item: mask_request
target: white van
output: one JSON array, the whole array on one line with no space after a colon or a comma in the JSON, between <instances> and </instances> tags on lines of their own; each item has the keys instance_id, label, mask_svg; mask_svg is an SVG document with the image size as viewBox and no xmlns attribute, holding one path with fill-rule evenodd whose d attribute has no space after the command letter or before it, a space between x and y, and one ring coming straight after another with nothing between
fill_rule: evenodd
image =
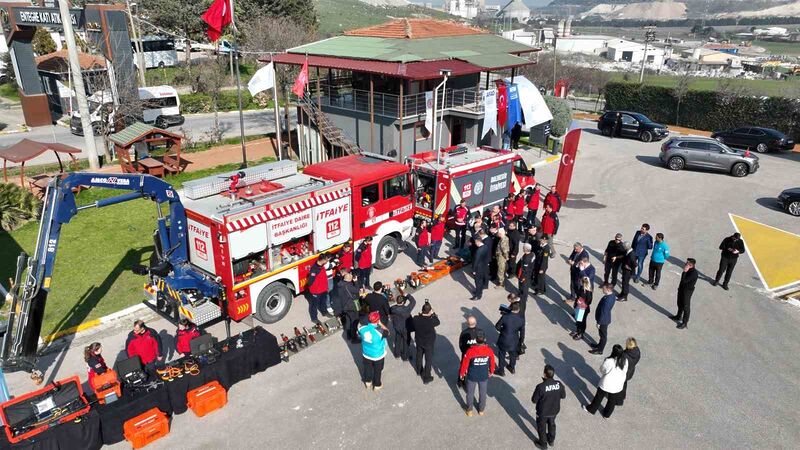
<instances>
[{"instance_id":1,"label":"white van","mask_svg":"<svg viewBox=\"0 0 800 450\"><path fill-rule=\"evenodd\" d=\"M185 118L180 112L180 99L175 88L165 85L139 88L138 92L141 103L143 119L145 123L152 124L160 128L183 125ZM109 89L96 92L87 98L89 104L90 118L95 135L102 132L104 123L108 124L109 130L114 133L114 109L112 95ZM72 134L83 135L81 119L76 107L71 114L70 127Z\"/></svg>"}]
</instances>

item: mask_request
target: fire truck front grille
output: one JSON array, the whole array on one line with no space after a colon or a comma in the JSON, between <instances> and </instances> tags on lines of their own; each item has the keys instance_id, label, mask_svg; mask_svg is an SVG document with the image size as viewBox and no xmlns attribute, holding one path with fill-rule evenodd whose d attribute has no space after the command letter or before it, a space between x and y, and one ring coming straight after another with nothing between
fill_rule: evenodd
<instances>
[{"instance_id":1,"label":"fire truck front grille","mask_svg":"<svg viewBox=\"0 0 800 450\"><path fill-rule=\"evenodd\" d=\"M236 170L187 182L183 184L183 194L187 199L195 200L218 194L227 190L230 184L229 178L240 171ZM241 170L245 173L244 182L246 185L257 183L263 180L271 181L297 174L297 165L296 161L286 160L269 163Z\"/></svg>"}]
</instances>

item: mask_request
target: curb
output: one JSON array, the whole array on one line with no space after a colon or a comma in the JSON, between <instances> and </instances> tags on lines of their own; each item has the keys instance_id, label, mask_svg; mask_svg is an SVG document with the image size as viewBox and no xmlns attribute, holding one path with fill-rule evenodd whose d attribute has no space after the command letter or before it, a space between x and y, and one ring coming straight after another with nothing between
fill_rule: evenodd
<instances>
[{"instance_id":1,"label":"curb","mask_svg":"<svg viewBox=\"0 0 800 450\"><path fill-rule=\"evenodd\" d=\"M0 135L6 135L22 133L26 133L30 131L27 127L23 128L5 131L0 131Z\"/></svg>"},{"instance_id":2,"label":"curb","mask_svg":"<svg viewBox=\"0 0 800 450\"><path fill-rule=\"evenodd\" d=\"M105 316L62 330L52 334L40 337L40 341L45 344L51 344L57 339L80 332L85 331L116 320L139 311L148 307L144 304L140 303Z\"/></svg>"},{"instance_id":3,"label":"curb","mask_svg":"<svg viewBox=\"0 0 800 450\"><path fill-rule=\"evenodd\" d=\"M539 167L547 165L557 161L560 160L561 156L559 155L553 155L546 158L531 165L531 168Z\"/></svg>"}]
</instances>

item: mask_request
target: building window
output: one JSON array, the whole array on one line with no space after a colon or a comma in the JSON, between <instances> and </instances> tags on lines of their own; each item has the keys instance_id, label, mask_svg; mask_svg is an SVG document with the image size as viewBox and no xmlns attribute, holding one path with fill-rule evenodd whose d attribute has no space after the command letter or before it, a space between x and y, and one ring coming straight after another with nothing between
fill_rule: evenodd
<instances>
[{"instance_id":1,"label":"building window","mask_svg":"<svg viewBox=\"0 0 800 450\"><path fill-rule=\"evenodd\" d=\"M416 141L420 141L427 140L430 136L430 132L425 127L425 121L419 121L414 124L414 135Z\"/></svg>"},{"instance_id":2,"label":"building window","mask_svg":"<svg viewBox=\"0 0 800 450\"><path fill-rule=\"evenodd\" d=\"M376 183L362 188L361 192L362 202L362 206L367 206L378 202L379 198L379 185Z\"/></svg>"}]
</instances>

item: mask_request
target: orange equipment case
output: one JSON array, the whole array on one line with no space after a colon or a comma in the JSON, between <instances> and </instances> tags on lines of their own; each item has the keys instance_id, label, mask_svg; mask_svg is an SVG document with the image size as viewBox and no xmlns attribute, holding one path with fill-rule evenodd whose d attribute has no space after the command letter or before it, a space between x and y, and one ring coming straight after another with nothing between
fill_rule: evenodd
<instances>
[{"instance_id":1,"label":"orange equipment case","mask_svg":"<svg viewBox=\"0 0 800 450\"><path fill-rule=\"evenodd\" d=\"M165 414L157 408L153 408L133 418L126 421L123 426L124 436L127 441L131 442L133 449L139 449L169 433L169 421Z\"/></svg>"},{"instance_id":2,"label":"orange equipment case","mask_svg":"<svg viewBox=\"0 0 800 450\"><path fill-rule=\"evenodd\" d=\"M115 394L117 398L121 398L121 387L116 372L110 369L108 369L104 374L95 375L92 379L91 386L97 397L100 404L106 404L106 397L111 394Z\"/></svg>"},{"instance_id":3,"label":"orange equipment case","mask_svg":"<svg viewBox=\"0 0 800 450\"><path fill-rule=\"evenodd\" d=\"M223 407L227 402L227 394L224 388L220 385L218 381L213 381L199 387L191 390L187 393L187 405L199 418L215 410Z\"/></svg>"},{"instance_id":4,"label":"orange equipment case","mask_svg":"<svg viewBox=\"0 0 800 450\"><path fill-rule=\"evenodd\" d=\"M71 421L89 412L90 407L83 396L83 391L80 380L78 376L74 376L49 384L43 388L12 399L0 404L0 416L5 424L9 424L9 419L6 409L23 402L28 401L34 397L41 396L51 391L56 391L56 389L65 389L65 385L74 384L74 393L79 397L75 399L83 401L83 406L71 413L49 423L45 423L34 427L28 431L15 436L10 426L4 426L5 432L9 442L13 444L37 435L55 425Z\"/></svg>"}]
</instances>

